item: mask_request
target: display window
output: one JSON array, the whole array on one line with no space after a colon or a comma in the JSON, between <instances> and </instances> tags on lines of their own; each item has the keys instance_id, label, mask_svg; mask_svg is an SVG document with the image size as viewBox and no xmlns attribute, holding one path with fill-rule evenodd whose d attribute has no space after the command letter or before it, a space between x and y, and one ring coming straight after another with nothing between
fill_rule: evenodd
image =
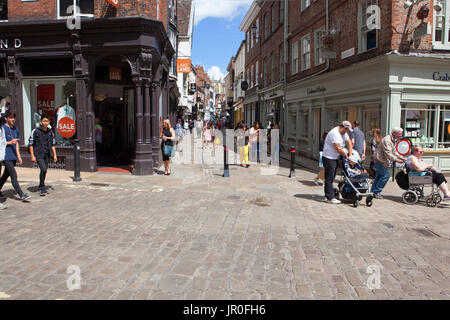
<instances>
[{"instance_id":1,"label":"display window","mask_svg":"<svg viewBox=\"0 0 450 320\"><path fill-rule=\"evenodd\" d=\"M401 122L401 126L404 130L404 136L407 137L412 141L413 145L420 145L424 148L434 148L436 139L435 135L436 117L436 106L432 105L415 105L409 104L402 106Z\"/></svg>"},{"instance_id":2,"label":"display window","mask_svg":"<svg viewBox=\"0 0 450 320\"><path fill-rule=\"evenodd\" d=\"M71 146L76 135L68 138L62 130L62 136L58 128L67 123L76 123L76 84L74 79L47 79L43 80L39 79L23 79L24 119L24 133L25 137L29 137L33 129L39 127L42 114L46 114L50 120L50 125L55 135L56 144L60 146Z\"/></svg>"},{"instance_id":3,"label":"display window","mask_svg":"<svg viewBox=\"0 0 450 320\"><path fill-rule=\"evenodd\" d=\"M2 121L1 121L3 125L4 120L4 116L7 110L8 111L9 109L11 104L10 91L10 87L9 80L7 79L2 79L4 80L0 80L0 112Z\"/></svg>"},{"instance_id":4,"label":"display window","mask_svg":"<svg viewBox=\"0 0 450 320\"><path fill-rule=\"evenodd\" d=\"M438 148L445 148L450 149L450 105L446 105L448 106L441 106L440 109L439 131Z\"/></svg>"}]
</instances>

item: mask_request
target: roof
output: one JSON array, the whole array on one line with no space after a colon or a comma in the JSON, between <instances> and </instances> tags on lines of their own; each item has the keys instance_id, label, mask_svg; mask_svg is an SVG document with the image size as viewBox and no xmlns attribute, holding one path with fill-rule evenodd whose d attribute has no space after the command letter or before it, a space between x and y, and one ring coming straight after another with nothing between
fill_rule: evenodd
<instances>
[{"instance_id":1,"label":"roof","mask_svg":"<svg viewBox=\"0 0 450 320\"><path fill-rule=\"evenodd\" d=\"M194 12L193 11L194 8L192 0L177 0L177 28L179 32L180 35L184 36L188 35L190 30L191 16Z\"/></svg>"}]
</instances>

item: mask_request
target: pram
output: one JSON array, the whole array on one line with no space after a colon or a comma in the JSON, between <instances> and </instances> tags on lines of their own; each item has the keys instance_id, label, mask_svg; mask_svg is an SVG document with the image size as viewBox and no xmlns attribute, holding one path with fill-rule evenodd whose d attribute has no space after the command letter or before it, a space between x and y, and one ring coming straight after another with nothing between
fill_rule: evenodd
<instances>
[{"instance_id":1,"label":"pram","mask_svg":"<svg viewBox=\"0 0 450 320\"><path fill-rule=\"evenodd\" d=\"M413 172L409 167L405 165L402 170L397 173L395 177L398 186L404 190L406 190L402 195L402 199L405 204L413 205L419 201L423 201L430 207L435 207L443 200L438 190L433 182L432 176L432 172L428 171L418 172ZM425 197L424 190L425 186L431 186L431 193Z\"/></svg>"},{"instance_id":2,"label":"pram","mask_svg":"<svg viewBox=\"0 0 450 320\"><path fill-rule=\"evenodd\" d=\"M352 201L354 207L358 207L360 201L366 196L366 206L371 207L373 203L373 193L369 192L369 176L366 171L361 164L360 161L356 162L355 169L360 170L362 173L357 173L350 167L349 160L341 156L338 162L341 169L342 175L341 181L338 184L338 188L334 188L334 195L336 199L339 199L341 195L343 199Z\"/></svg>"}]
</instances>

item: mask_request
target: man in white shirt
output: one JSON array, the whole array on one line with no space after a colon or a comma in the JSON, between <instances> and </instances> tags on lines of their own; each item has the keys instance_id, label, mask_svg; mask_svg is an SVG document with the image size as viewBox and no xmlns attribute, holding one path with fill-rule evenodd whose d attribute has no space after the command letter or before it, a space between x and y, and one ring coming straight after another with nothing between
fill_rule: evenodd
<instances>
[{"instance_id":1,"label":"man in white shirt","mask_svg":"<svg viewBox=\"0 0 450 320\"><path fill-rule=\"evenodd\" d=\"M353 146L348 134L353 131L352 124L348 121L343 121L340 125L332 129L328 134L325 140L322 158L325 171L325 178L324 189L326 200L331 203L339 205L340 201L334 197L334 192L333 183L336 175L336 171L338 163L338 159L340 155L348 159L347 153L343 149L344 142L350 155L352 154Z\"/></svg>"}]
</instances>

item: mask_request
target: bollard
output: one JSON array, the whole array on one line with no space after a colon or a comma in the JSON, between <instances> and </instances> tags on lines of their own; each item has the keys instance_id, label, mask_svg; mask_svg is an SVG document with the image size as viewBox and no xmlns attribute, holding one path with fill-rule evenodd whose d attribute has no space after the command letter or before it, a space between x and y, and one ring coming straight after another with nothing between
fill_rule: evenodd
<instances>
[{"instance_id":1,"label":"bollard","mask_svg":"<svg viewBox=\"0 0 450 320\"><path fill-rule=\"evenodd\" d=\"M80 148L78 144L78 139L75 139L74 142L74 173L73 182L79 182L82 180L80 176Z\"/></svg>"},{"instance_id":2,"label":"bollard","mask_svg":"<svg viewBox=\"0 0 450 320\"><path fill-rule=\"evenodd\" d=\"M291 156L290 173L289 178L294 178L296 177L295 168L295 156L296 148L295 146L291 146L290 150Z\"/></svg>"},{"instance_id":3,"label":"bollard","mask_svg":"<svg viewBox=\"0 0 450 320\"><path fill-rule=\"evenodd\" d=\"M228 148L226 144L226 132L225 135L223 137L224 157L224 172L223 177L230 177L229 169L229 165L227 159Z\"/></svg>"}]
</instances>

